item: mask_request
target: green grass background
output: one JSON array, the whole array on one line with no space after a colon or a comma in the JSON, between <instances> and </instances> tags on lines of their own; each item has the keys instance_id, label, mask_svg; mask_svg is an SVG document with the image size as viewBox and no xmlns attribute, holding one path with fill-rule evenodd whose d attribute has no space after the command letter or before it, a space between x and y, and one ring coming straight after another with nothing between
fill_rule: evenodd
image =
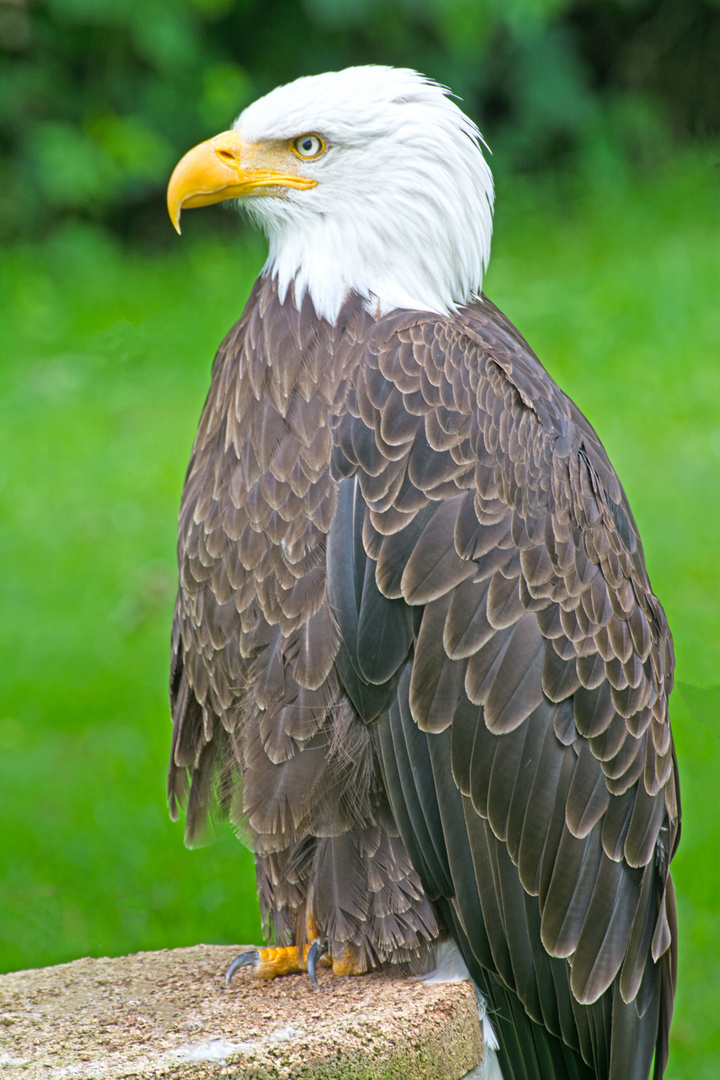
<instances>
[{"instance_id":1,"label":"green grass background","mask_svg":"<svg viewBox=\"0 0 720 1080\"><path fill-rule=\"evenodd\" d=\"M86 226L66 226L48 241L6 252L0 271L0 584L2 660L0 674L0 970L50 964L74 958L196 943L259 940L252 859L228 830L220 829L216 843L195 852L183 848L181 825L169 823L164 804L164 778L170 733L166 695L169 628L175 587L175 522L182 481L215 347L239 312L265 254L261 240L215 210L184 216L185 236L160 253L128 252ZM680 980L668 1078L710 1080L720 1074L720 923L720 416L720 219L717 154L687 154L643 181L617 172L602 183L506 180L500 183L495 246L485 290L520 327L548 368L596 426L624 483L643 536L650 574L675 634L678 683L671 702L684 805L684 837L674 866L681 920Z\"/></svg>"}]
</instances>

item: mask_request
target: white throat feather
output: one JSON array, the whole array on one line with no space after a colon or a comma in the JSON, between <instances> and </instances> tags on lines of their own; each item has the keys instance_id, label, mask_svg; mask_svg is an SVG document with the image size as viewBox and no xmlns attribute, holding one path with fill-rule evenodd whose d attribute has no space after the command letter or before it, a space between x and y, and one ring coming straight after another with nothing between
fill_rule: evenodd
<instances>
[{"instance_id":1,"label":"white throat feather","mask_svg":"<svg viewBox=\"0 0 720 1080\"><path fill-rule=\"evenodd\" d=\"M470 301L480 290L490 251L493 198L492 176L482 153L480 132L449 97L446 89L412 71L381 67L362 67L300 79L277 89L248 107L233 125L248 142L289 139L307 132L320 132L328 144L322 157L302 163L304 174L318 181L312 190L285 190L280 197L249 197L241 201L268 236L269 253L264 272L277 277L280 297L284 299L292 283L296 305L307 291L318 314L333 323L349 293L357 293L375 317L396 308L425 310L443 315Z\"/></svg>"}]
</instances>

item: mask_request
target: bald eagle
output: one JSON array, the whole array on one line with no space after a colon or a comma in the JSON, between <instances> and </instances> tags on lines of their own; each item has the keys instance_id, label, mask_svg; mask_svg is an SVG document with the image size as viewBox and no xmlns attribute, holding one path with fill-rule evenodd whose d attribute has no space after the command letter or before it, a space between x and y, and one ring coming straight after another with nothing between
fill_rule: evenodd
<instances>
[{"instance_id":1,"label":"bald eagle","mask_svg":"<svg viewBox=\"0 0 720 1080\"><path fill-rule=\"evenodd\" d=\"M178 230L181 210L236 198L267 234L270 255L239 320L220 345L186 478L179 519L179 587L172 634L170 806L187 805L187 840L196 839L212 806L229 816L253 844L262 916L276 947L245 952L235 963L262 978L329 965L340 975L391 965L427 972L445 941L453 942L477 987L503 1080L643 1080L664 1074L676 976L676 912L669 866L679 838L679 794L667 704L673 676L673 640L650 584L638 531L622 487L592 426L549 376L518 331L480 290L490 250L493 185L480 134L442 86L412 71L370 66L299 79L253 103L227 131L191 150L176 167L168 188L168 210Z\"/></svg>"}]
</instances>

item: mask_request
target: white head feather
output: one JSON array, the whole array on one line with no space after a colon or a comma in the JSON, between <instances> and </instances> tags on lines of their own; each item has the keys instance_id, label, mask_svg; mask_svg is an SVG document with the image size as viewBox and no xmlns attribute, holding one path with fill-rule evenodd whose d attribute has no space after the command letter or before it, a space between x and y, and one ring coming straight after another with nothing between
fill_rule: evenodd
<instances>
[{"instance_id":1,"label":"white head feather","mask_svg":"<svg viewBox=\"0 0 720 1080\"><path fill-rule=\"evenodd\" d=\"M293 281L297 304L307 290L319 315L334 323L345 299L352 290L362 296L369 311L377 316L397 307L446 313L469 301L479 291L491 248L493 180L482 153L480 132L438 84L410 70L368 65L301 79L278 88L246 108L233 125L245 141L284 140L309 132L322 134L328 150L316 159L302 162L302 174L318 181L316 188L283 191L284 197L249 197L241 201L267 234L270 254L264 271L277 276L282 299Z\"/></svg>"}]
</instances>

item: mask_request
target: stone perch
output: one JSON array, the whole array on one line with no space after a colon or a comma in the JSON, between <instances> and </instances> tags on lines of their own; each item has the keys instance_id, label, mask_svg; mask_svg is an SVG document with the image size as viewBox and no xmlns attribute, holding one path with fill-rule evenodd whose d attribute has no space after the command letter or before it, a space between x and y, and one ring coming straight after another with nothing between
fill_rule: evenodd
<instances>
[{"instance_id":1,"label":"stone perch","mask_svg":"<svg viewBox=\"0 0 720 1080\"><path fill-rule=\"evenodd\" d=\"M337 978L325 969L318 970L320 991L314 991L307 976L293 976L263 984L240 974L226 988L223 973L243 946L201 946L115 958L83 959L49 968L0 975L0 1077L4 1080L201 1080L218 1077L246 1080L451 1080L481 1076L482 1037L471 983L433 984L376 974L357 978Z\"/></svg>"}]
</instances>

